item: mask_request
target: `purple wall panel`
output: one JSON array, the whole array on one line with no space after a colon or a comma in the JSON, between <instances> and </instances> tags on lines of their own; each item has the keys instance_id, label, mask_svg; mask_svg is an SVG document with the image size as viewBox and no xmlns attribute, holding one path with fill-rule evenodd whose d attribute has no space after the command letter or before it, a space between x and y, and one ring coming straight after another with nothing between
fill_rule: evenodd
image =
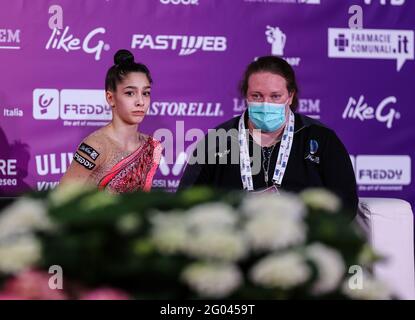
<instances>
[{"instance_id":1,"label":"purple wall panel","mask_svg":"<svg viewBox=\"0 0 415 320\"><path fill-rule=\"evenodd\" d=\"M414 56L415 2L406 0L385 1L273 0L131 0L5 1L0 2L0 72L2 76L0 91L0 193L5 196L18 194L27 189L44 190L56 185L66 168L77 145L82 138L109 120L109 110L104 99L104 76L117 49L126 48L134 52L136 59L149 65L154 79L152 106L140 130L163 138L165 148L175 153L172 158L167 157L154 178L154 186L174 190L181 176L183 167L178 156L210 128L240 113L243 106L237 87L245 66L256 57L269 54L282 55L295 67L300 86L300 112L321 120L336 131L352 156L361 196L398 197L415 203L412 166L414 152L415 131L412 123L415 79ZM359 4L363 10L363 30L349 30L349 8ZM52 30L51 22L58 22L62 18L62 25ZM54 5L61 9L61 15L56 13Z\"/></svg>"}]
</instances>

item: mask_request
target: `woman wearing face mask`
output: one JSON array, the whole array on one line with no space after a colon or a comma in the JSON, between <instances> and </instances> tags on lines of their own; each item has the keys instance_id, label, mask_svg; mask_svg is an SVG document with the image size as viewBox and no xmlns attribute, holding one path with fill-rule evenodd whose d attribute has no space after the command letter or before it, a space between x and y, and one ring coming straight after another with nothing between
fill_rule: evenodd
<instances>
[{"instance_id":1,"label":"woman wearing face mask","mask_svg":"<svg viewBox=\"0 0 415 320\"><path fill-rule=\"evenodd\" d=\"M105 86L107 103L112 107L112 120L109 124L86 137L79 145L72 162L66 173L61 180L60 185L72 182L83 184L95 185L100 189L104 189L112 193L132 192L141 190L150 191L153 177L160 161L161 153L161 146L159 142L151 137L139 132L138 129L145 116L150 104L150 96L152 80L148 68L143 64L134 62L134 57L128 50L119 50L114 57L115 64L107 71Z\"/></svg>"},{"instance_id":2,"label":"woman wearing face mask","mask_svg":"<svg viewBox=\"0 0 415 320\"><path fill-rule=\"evenodd\" d=\"M206 136L198 145L189 161L179 187L183 189L195 185L207 185L225 189L237 189L249 191L276 191L281 190L299 192L310 187L323 187L337 194L343 201L344 206L350 209L352 216L356 213L358 201L355 177L350 158L344 146L334 132L317 121L295 112L298 102L298 89L293 69L285 60L274 56L264 56L251 63L247 68L240 86L241 93L247 102L247 110L239 117L234 118L220 125Z\"/></svg>"}]
</instances>

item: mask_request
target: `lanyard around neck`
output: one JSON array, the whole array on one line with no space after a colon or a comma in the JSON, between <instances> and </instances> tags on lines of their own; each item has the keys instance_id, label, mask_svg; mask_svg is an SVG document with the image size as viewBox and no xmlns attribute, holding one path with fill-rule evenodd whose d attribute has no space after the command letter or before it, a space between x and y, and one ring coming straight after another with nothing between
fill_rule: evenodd
<instances>
[{"instance_id":1,"label":"lanyard around neck","mask_svg":"<svg viewBox=\"0 0 415 320\"><path fill-rule=\"evenodd\" d=\"M281 186L282 181L284 176L288 161L292 145L294 134L294 121L295 119L294 114L290 109L288 123L285 127L283 134L273 177L273 182L277 187ZM254 190L253 186L252 173L247 138L248 132L246 131L244 119L245 119L245 113L240 116L238 131L238 138L240 150L240 164L241 178L244 190L252 191Z\"/></svg>"}]
</instances>

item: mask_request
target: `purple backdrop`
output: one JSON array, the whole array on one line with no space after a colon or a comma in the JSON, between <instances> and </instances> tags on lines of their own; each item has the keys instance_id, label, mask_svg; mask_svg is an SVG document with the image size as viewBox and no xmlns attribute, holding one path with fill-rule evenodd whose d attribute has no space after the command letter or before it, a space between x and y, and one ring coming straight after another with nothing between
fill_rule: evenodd
<instances>
[{"instance_id":1,"label":"purple backdrop","mask_svg":"<svg viewBox=\"0 0 415 320\"><path fill-rule=\"evenodd\" d=\"M184 155L207 130L242 112L244 105L236 88L246 65L258 56L271 54L283 56L294 66L300 85L300 112L311 116L334 128L350 152L358 180L360 196L398 197L415 203L412 167L415 136L412 120L415 115L413 108L415 2L406 0L341 1L323 0L131 0L5 1L0 2L0 72L2 76L0 91L0 194L13 195L28 189L44 190L55 187L70 161L73 153L81 139L110 120L110 111L104 99L104 78L115 51L121 48L131 49L137 60L148 64L154 79L152 106L140 129L163 140L165 148L171 152L166 155L154 180L154 188L175 189L183 172ZM363 29L349 29L349 21L353 15L348 12L351 5L359 5L363 10Z\"/></svg>"}]
</instances>

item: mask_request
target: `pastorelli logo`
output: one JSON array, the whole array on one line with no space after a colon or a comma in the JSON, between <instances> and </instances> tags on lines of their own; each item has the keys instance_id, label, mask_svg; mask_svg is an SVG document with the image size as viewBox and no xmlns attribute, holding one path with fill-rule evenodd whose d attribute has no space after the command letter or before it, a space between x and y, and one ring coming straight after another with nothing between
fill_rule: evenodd
<instances>
[{"instance_id":1,"label":"pastorelli logo","mask_svg":"<svg viewBox=\"0 0 415 320\"><path fill-rule=\"evenodd\" d=\"M212 36L166 35L158 35L154 36L149 34L135 34L132 36L131 47L133 49L169 50L178 51L179 56L190 55L198 51L198 50L210 52L221 52L227 50L227 38L223 36Z\"/></svg>"},{"instance_id":2,"label":"pastorelli logo","mask_svg":"<svg viewBox=\"0 0 415 320\"><path fill-rule=\"evenodd\" d=\"M336 28L328 28L328 57L333 58L374 59L391 59L397 61L397 71L400 71L406 60L414 60L414 30L399 30L377 29L358 29Z\"/></svg>"},{"instance_id":3,"label":"pastorelli logo","mask_svg":"<svg viewBox=\"0 0 415 320\"><path fill-rule=\"evenodd\" d=\"M221 103L205 102L157 102L152 102L150 107L148 110L147 115L154 116L175 116L198 117L219 117L225 115L221 107Z\"/></svg>"},{"instance_id":4,"label":"pastorelli logo","mask_svg":"<svg viewBox=\"0 0 415 320\"><path fill-rule=\"evenodd\" d=\"M92 30L82 38L78 38L73 35L70 31L69 25L62 30L54 28L46 44L45 49L50 50L48 49L63 50L66 52L81 50L88 54L93 54L96 61L100 60L103 50L109 50L110 46L100 39L98 37L106 32L105 28L101 27Z\"/></svg>"}]
</instances>

